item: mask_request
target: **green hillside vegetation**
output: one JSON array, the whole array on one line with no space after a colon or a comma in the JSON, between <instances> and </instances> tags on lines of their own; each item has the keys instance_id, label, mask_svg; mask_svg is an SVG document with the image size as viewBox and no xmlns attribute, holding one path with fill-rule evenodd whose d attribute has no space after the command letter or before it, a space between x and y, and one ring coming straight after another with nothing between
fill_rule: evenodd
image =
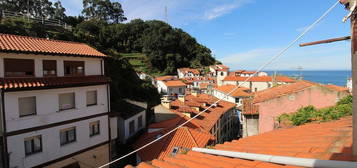
<instances>
[{"instance_id":1,"label":"green hillside vegetation","mask_svg":"<svg viewBox=\"0 0 357 168\"><path fill-rule=\"evenodd\" d=\"M278 117L278 122L281 123L294 125L296 126L311 122L318 121L323 122L332 120L336 120L342 117L352 115L352 96L350 95L351 96L346 96L346 97L337 102L335 106L323 108L321 109L317 109L313 106L311 106L303 107L297 110L297 112L290 114L284 114Z\"/></svg>"}]
</instances>

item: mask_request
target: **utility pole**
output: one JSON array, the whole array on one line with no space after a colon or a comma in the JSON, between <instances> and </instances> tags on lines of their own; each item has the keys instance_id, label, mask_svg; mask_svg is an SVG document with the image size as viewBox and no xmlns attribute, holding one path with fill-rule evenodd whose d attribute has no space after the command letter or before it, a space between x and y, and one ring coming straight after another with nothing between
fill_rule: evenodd
<instances>
[{"instance_id":1,"label":"utility pole","mask_svg":"<svg viewBox=\"0 0 357 168\"><path fill-rule=\"evenodd\" d=\"M353 97L352 104L353 132L353 145L352 147L353 151L353 155L357 155L357 22L356 13L354 10L351 16L351 56L352 76L352 93Z\"/></svg>"}]
</instances>

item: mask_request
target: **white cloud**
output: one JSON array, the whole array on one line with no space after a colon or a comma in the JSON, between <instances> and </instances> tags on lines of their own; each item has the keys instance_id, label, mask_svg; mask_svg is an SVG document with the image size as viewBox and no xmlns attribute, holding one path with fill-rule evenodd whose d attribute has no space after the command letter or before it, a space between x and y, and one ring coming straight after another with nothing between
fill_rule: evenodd
<instances>
[{"instance_id":1,"label":"white cloud","mask_svg":"<svg viewBox=\"0 0 357 168\"><path fill-rule=\"evenodd\" d=\"M221 5L219 5L213 8L206 11L204 15L204 18L208 20L211 20L219 17L229 13L233 11L235 9L239 7L248 2L251 2L248 0L236 0L233 2Z\"/></svg>"}]
</instances>

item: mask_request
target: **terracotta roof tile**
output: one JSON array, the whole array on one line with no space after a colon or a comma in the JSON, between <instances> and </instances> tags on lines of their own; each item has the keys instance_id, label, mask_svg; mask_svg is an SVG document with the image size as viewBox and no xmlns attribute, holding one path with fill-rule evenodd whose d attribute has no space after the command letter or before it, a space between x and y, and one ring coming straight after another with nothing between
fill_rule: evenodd
<instances>
[{"instance_id":1,"label":"terracotta roof tile","mask_svg":"<svg viewBox=\"0 0 357 168\"><path fill-rule=\"evenodd\" d=\"M266 154L282 156L287 156L318 159L331 160L356 161L357 158L352 156L352 117L346 117L339 120L322 123L312 123L288 129L284 129L276 130L258 135L245 138L239 140L235 140L214 146L214 148L220 150ZM281 168L296 168L297 166L275 164L261 161L247 160L207 154L191 151L190 151L185 154L179 154L173 157L165 157L167 158L152 161L152 163L158 161L165 162L169 164L175 164L175 168L182 167L202 167L200 166L208 167L212 166L217 167L234 167L238 168L242 167L261 168L268 168L272 167ZM159 165L154 165L159 168L171 167L163 164ZM139 166L142 164L148 164L146 163L140 163Z\"/></svg>"},{"instance_id":2,"label":"terracotta roof tile","mask_svg":"<svg viewBox=\"0 0 357 168\"><path fill-rule=\"evenodd\" d=\"M190 72L194 74L199 75L200 73L198 69L190 68L179 68L178 70L184 73L189 73Z\"/></svg>"},{"instance_id":3,"label":"terracotta roof tile","mask_svg":"<svg viewBox=\"0 0 357 168\"><path fill-rule=\"evenodd\" d=\"M167 80L169 81L164 81L165 85L169 87L173 87L186 86L186 84L179 80Z\"/></svg>"},{"instance_id":4,"label":"terracotta roof tile","mask_svg":"<svg viewBox=\"0 0 357 168\"><path fill-rule=\"evenodd\" d=\"M86 44L66 41L52 40L42 38L38 38L23 36L14 35L6 34L0 34L0 51L7 52L13 52L36 53L40 54L61 55L83 56L94 57L107 57L106 55L89 46Z\"/></svg>"},{"instance_id":5,"label":"terracotta roof tile","mask_svg":"<svg viewBox=\"0 0 357 168\"><path fill-rule=\"evenodd\" d=\"M156 77L155 80L159 81L172 80L177 78L174 76L166 75L168 76L164 76Z\"/></svg>"},{"instance_id":6,"label":"terracotta roof tile","mask_svg":"<svg viewBox=\"0 0 357 168\"><path fill-rule=\"evenodd\" d=\"M230 94L230 96L235 97L247 97L251 95L249 92L250 88L240 87ZM234 85L224 85L222 86L218 86L214 88L216 90L221 92L225 94L227 94L232 91L235 87L238 87Z\"/></svg>"},{"instance_id":7,"label":"terracotta roof tile","mask_svg":"<svg viewBox=\"0 0 357 168\"><path fill-rule=\"evenodd\" d=\"M52 87L57 87L77 85L84 84L101 84L108 83L109 79L107 77L98 75L93 75L89 76L85 76L65 77L37 77L15 78L0 78L0 89L16 89L31 88Z\"/></svg>"},{"instance_id":8,"label":"terracotta roof tile","mask_svg":"<svg viewBox=\"0 0 357 168\"><path fill-rule=\"evenodd\" d=\"M324 85L324 86L333 90L341 92L339 91L348 91L348 88L335 85L329 84L328 85Z\"/></svg>"},{"instance_id":9,"label":"terracotta roof tile","mask_svg":"<svg viewBox=\"0 0 357 168\"><path fill-rule=\"evenodd\" d=\"M273 81L273 77L271 76L253 76L247 81L256 82L271 82ZM242 82L248 79L250 77L233 76L228 76L224 78L223 81L242 81ZM282 76L278 76L274 79L279 82L282 82L291 83L296 81L288 77Z\"/></svg>"}]
</instances>

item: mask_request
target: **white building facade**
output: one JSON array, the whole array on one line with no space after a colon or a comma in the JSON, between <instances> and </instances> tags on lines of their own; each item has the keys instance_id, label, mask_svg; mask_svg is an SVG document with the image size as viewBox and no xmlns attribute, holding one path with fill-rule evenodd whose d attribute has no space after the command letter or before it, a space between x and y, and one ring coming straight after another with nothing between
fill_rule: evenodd
<instances>
[{"instance_id":1,"label":"white building facade","mask_svg":"<svg viewBox=\"0 0 357 168\"><path fill-rule=\"evenodd\" d=\"M39 46L46 44L52 44L49 46L63 46L58 53L52 53L52 48L40 48L35 51L27 51L19 46L16 52L0 47L0 57L1 103L2 141L3 167L19 168L34 167L54 167L77 166L83 167L88 166L98 167L110 160L110 143L111 138L109 113L110 109L109 92L109 84L104 74L104 55L84 44L33 38L41 43L32 45ZM25 46L30 37L8 35L16 39ZM76 53L72 48L85 48L87 53ZM0 41L6 43L12 42L1 37L6 35L0 35Z\"/></svg>"}]
</instances>

